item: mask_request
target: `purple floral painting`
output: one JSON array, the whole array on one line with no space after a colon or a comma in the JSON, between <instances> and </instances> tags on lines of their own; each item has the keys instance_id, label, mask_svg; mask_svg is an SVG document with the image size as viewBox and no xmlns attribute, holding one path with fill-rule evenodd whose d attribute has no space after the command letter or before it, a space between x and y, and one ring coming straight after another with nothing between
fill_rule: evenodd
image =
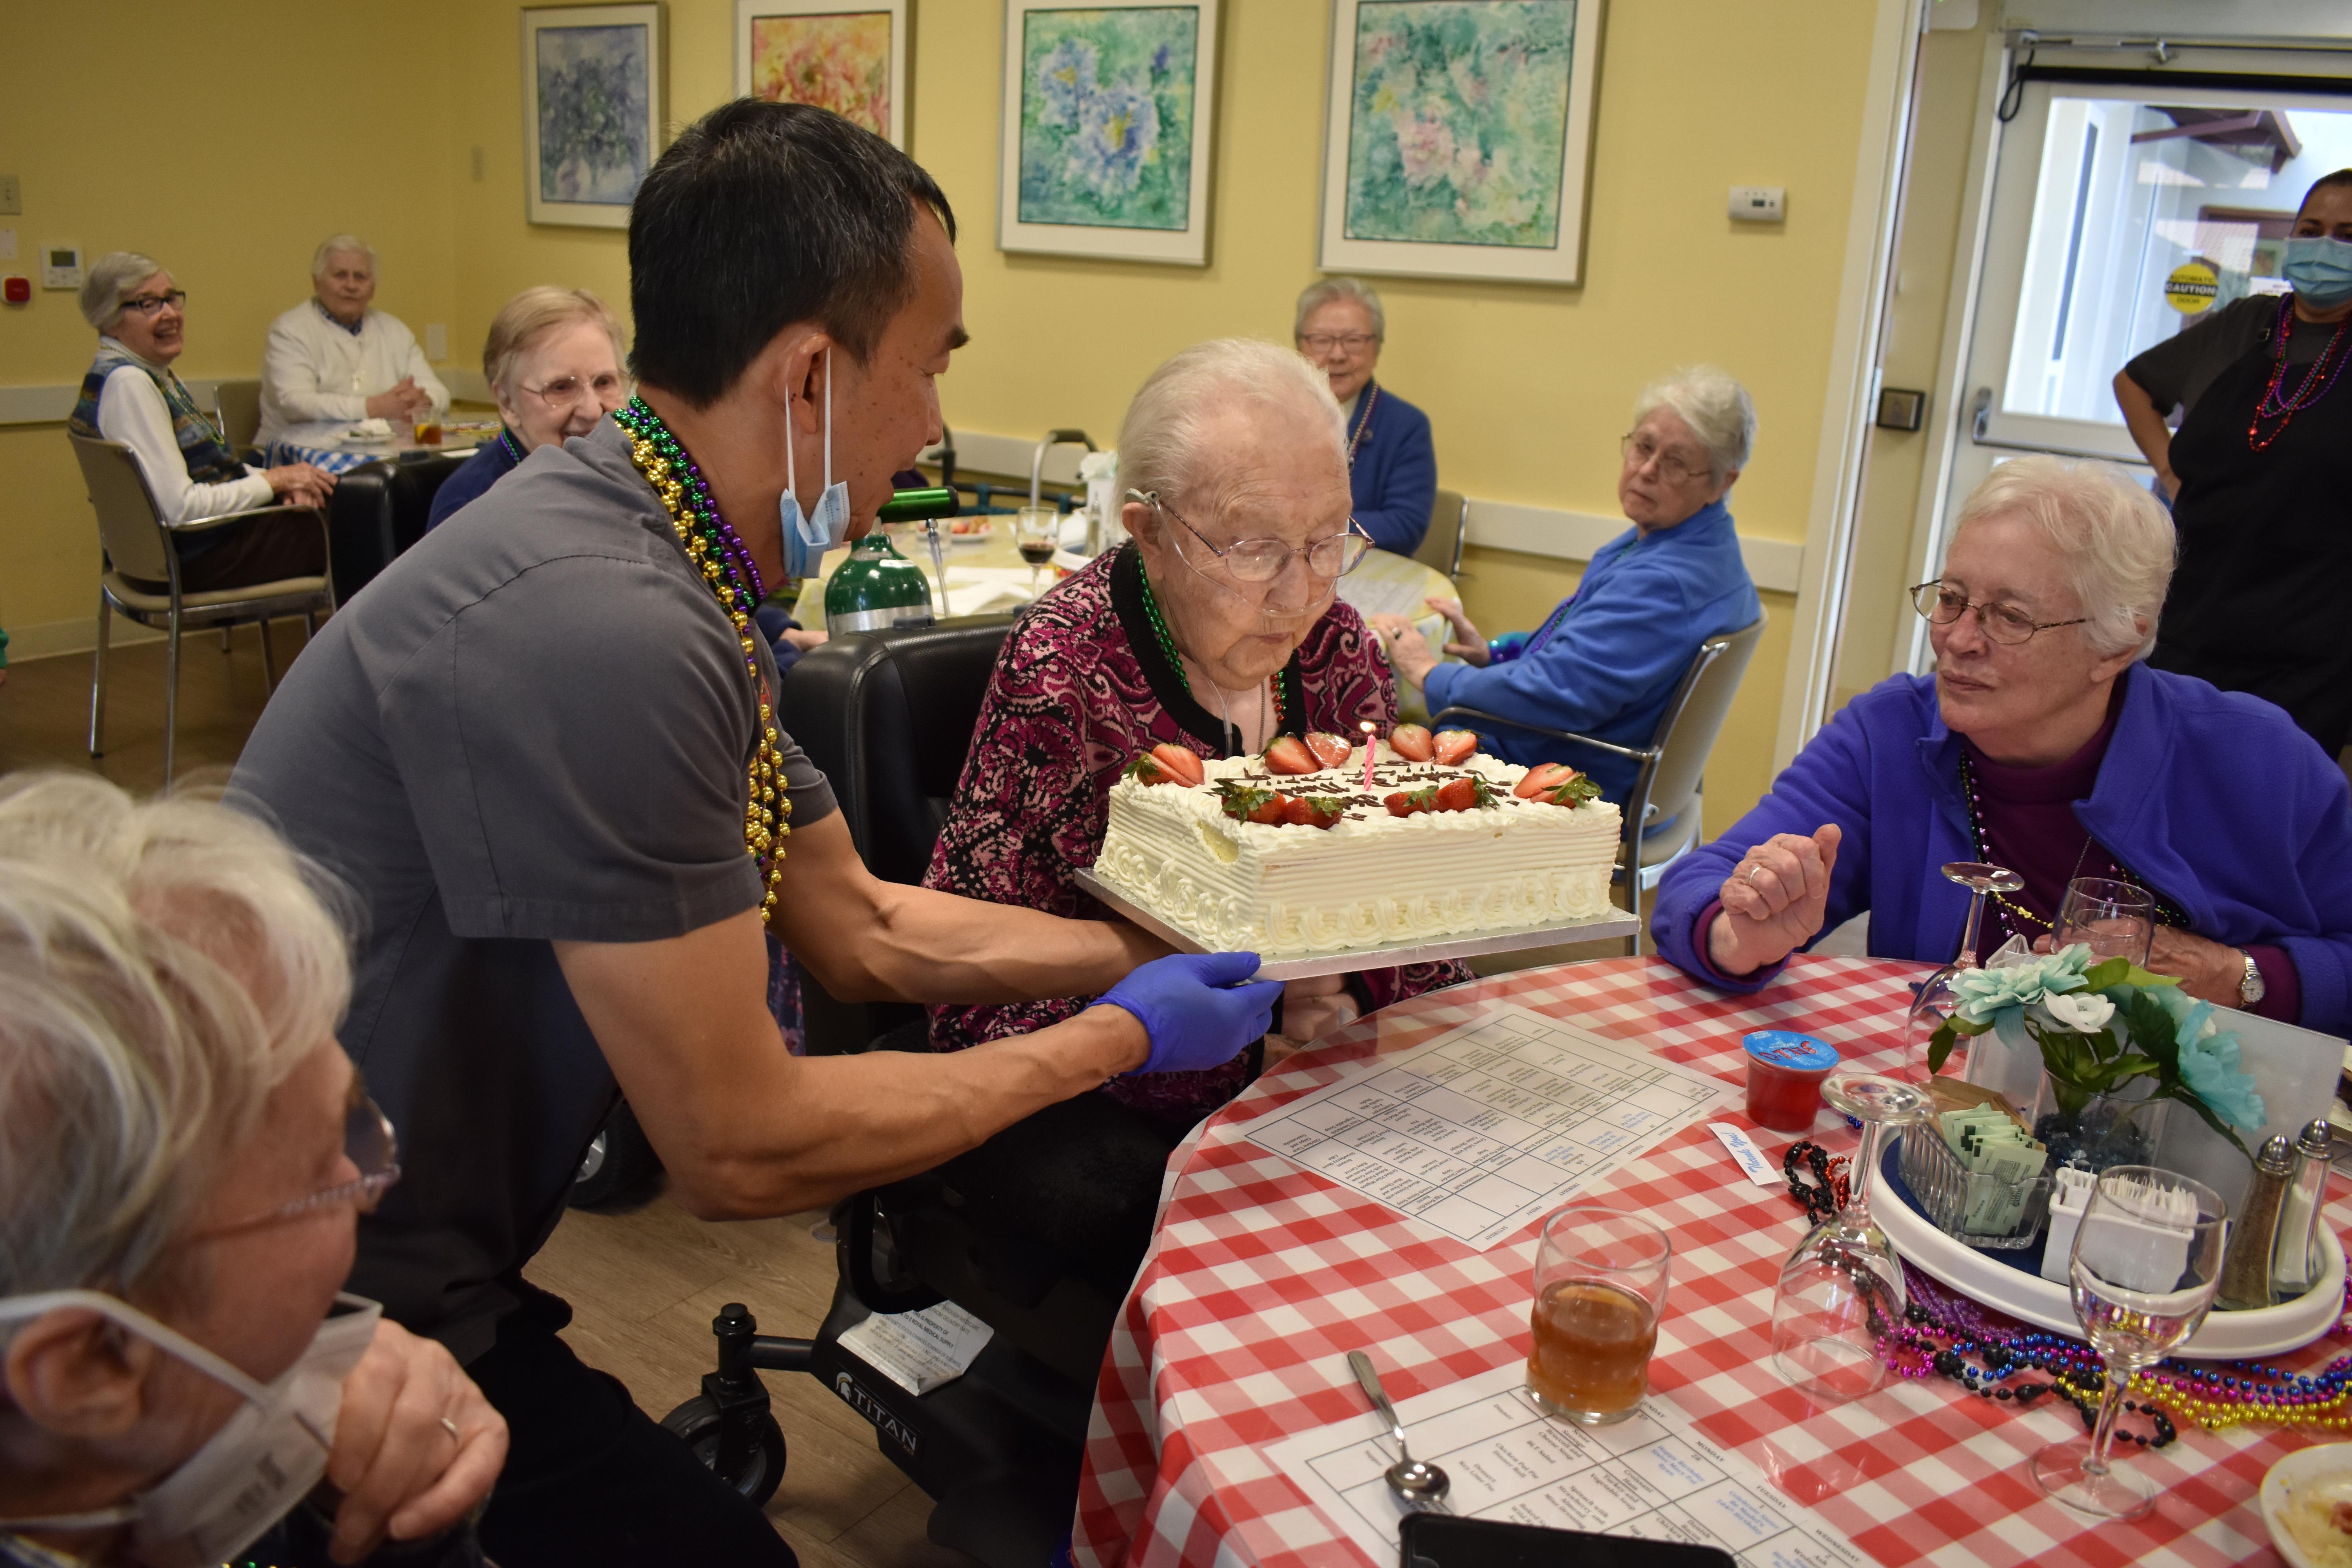
<instances>
[{"instance_id":1,"label":"purple floral painting","mask_svg":"<svg viewBox=\"0 0 2352 1568\"><path fill-rule=\"evenodd\" d=\"M1022 16L1018 216L1021 223L1181 231L1190 227L1200 13L1196 5L1026 11Z\"/></svg>"}]
</instances>

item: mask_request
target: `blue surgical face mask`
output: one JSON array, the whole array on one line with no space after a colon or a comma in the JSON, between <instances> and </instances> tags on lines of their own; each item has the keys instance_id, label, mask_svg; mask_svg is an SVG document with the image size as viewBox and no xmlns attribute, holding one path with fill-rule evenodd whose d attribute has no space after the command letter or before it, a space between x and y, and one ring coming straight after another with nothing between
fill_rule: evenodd
<instances>
[{"instance_id":1,"label":"blue surgical face mask","mask_svg":"<svg viewBox=\"0 0 2352 1568\"><path fill-rule=\"evenodd\" d=\"M2319 235L2290 237L2284 242L2283 273L2302 300L2316 310L2330 310L2352 300L2352 242Z\"/></svg>"},{"instance_id":2,"label":"blue surgical face mask","mask_svg":"<svg viewBox=\"0 0 2352 1568\"><path fill-rule=\"evenodd\" d=\"M796 579L813 575L819 568L824 554L846 542L851 514L846 481L835 481L831 470L831 365L829 346L825 352L824 426L823 436L824 487L813 514L803 514L797 495L795 442L787 427L787 488L779 500L786 576Z\"/></svg>"}]
</instances>

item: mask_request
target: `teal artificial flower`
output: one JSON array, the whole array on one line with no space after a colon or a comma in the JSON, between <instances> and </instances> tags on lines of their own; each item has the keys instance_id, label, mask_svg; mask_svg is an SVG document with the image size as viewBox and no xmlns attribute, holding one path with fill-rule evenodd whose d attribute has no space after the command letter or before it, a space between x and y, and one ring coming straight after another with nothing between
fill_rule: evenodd
<instances>
[{"instance_id":1,"label":"teal artificial flower","mask_svg":"<svg viewBox=\"0 0 2352 1568\"><path fill-rule=\"evenodd\" d=\"M1957 1015L1968 1023L1982 1025L2010 1008L2028 1006L2042 1002L2046 994L2070 993L2083 988L2086 983L2084 977L2092 957L2085 944L2075 944L2061 951L2005 967L1966 970L1953 975L1949 983L1959 1000Z\"/></svg>"},{"instance_id":2,"label":"teal artificial flower","mask_svg":"<svg viewBox=\"0 0 2352 1568\"><path fill-rule=\"evenodd\" d=\"M2198 1003L2189 1011L2204 1027L2194 1029L2183 1023L2179 1037L2179 1061L2181 1079L2219 1118L2242 1131L2256 1131L2267 1123L2267 1110L2252 1077L2240 1069L2241 1043L2237 1034L2210 1027L2210 1004Z\"/></svg>"}]
</instances>

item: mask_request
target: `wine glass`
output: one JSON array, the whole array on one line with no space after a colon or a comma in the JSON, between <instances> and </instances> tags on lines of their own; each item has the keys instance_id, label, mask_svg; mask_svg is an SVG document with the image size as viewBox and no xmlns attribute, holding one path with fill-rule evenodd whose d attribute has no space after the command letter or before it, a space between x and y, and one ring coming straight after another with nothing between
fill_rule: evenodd
<instances>
[{"instance_id":1,"label":"wine glass","mask_svg":"<svg viewBox=\"0 0 2352 1568\"><path fill-rule=\"evenodd\" d=\"M1014 521L1014 542L1023 560L1032 566L1032 598L1038 595L1043 568L1051 559L1057 546L1060 522L1059 513L1051 506L1024 506L1017 510Z\"/></svg>"},{"instance_id":2,"label":"wine glass","mask_svg":"<svg viewBox=\"0 0 2352 1568\"><path fill-rule=\"evenodd\" d=\"M1930 1102L1922 1089L1893 1079L1859 1073L1834 1074L1822 1086L1824 1100L1863 1122L1861 1143L1851 1168L1849 1194L1844 1206L1804 1238L1784 1264L1776 1288L1772 1323L1772 1352L1776 1371L1799 1390L1826 1403L1862 1397L1876 1389L1887 1374L1879 1342L1903 1319L1906 1300L1900 1262L1870 1212L1887 1141L1898 1129L1926 1115Z\"/></svg>"},{"instance_id":3,"label":"wine glass","mask_svg":"<svg viewBox=\"0 0 2352 1568\"><path fill-rule=\"evenodd\" d=\"M2139 1472L2112 1463L2116 1420L2131 1377L2187 1341L2207 1316L2216 1294L2222 1261L2227 1205L2210 1187L2153 1165L2118 1165L2100 1173L2078 1228L2070 1259L2072 1305L2086 1338L2105 1360L2105 1379L2097 1419L2090 1436L2053 1444L2038 1452L2030 1464L2033 1479L2045 1493L2087 1513L2126 1521L2151 1510L2158 1488Z\"/></svg>"},{"instance_id":4,"label":"wine glass","mask_svg":"<svg viewBox=\"0 0 2352 1568\"><path fill-rule=\"evenodd\" d=\"M2085 877L2070 879L2053 929L2053 951L2076 943L2087 945L2096 960L2121 956L2144 968L2148 960L2155 924L2153 895L2131 883L2111 879Z\"/></svg>"},{"instance_id":5,"label":"wine glass","mask_svg":"<svg viewBox=\"0 0 2352 1568\"><path fill-rule=\"evenodd\" d=\"M1907 1068L1917 1072L1922 1082L1933 1076L1926 1065L1929 1041L1958 1005L1959 999L1950 982L1957 973L1980 967L1977 955L1986 897L1990 893L2012 893L2022 889L2023 879L2012 870L1985 863L1952 862L1940 868L1945 878L1971 889L1973 895L1960 946L1954 959L1936 971L1919 988L1906 1017L1905 1059Z\"/></svg>"}]
</instances>

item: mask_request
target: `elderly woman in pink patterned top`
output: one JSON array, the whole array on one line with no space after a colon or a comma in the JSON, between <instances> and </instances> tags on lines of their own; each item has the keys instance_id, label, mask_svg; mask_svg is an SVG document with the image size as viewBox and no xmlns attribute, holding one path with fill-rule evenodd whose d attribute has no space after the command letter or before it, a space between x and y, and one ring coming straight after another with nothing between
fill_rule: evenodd
<instances>
[{"instance_id":1,"label":"elderly woman in pink patterned top","mask_svg":"<svg viewBox=\"0 0 2352 1568\"><path fill-rule=\"evenodd\" d=\"M1320 731L1353 737L1366 719L1386 731L1397 716L1393 679L1376 638L1334 589L1365 545L1352 523L1342 421L1325 378L1296 353L1265 342L1223 339L1183 351L1154 372L1130 405L1118 443L1129 542L1057 584L1015 625L996 665L950 816L939 839L926 885L1069 916L1104 912L1072 883L1073 871L1092 866L1105 835L1108 793L1129 762L1165 742L1213 758L1260 752L1276 737ZM1146 1216L1165 1152L1198 1120L1236 1094L1263 1067L1256 1049L1215 1070L1120 1078L1061 1115L1117 1127L1146 1170ZM1457 965L1437 963L1291 984L1276 1018L1281 1043L1302 1043L1390 1002L1467 977ZM931 1044L946 1051L1040 1027L1079 1011L1086 997L1034 1004L932 1008Z\"/></svg>"}]
</instances>

